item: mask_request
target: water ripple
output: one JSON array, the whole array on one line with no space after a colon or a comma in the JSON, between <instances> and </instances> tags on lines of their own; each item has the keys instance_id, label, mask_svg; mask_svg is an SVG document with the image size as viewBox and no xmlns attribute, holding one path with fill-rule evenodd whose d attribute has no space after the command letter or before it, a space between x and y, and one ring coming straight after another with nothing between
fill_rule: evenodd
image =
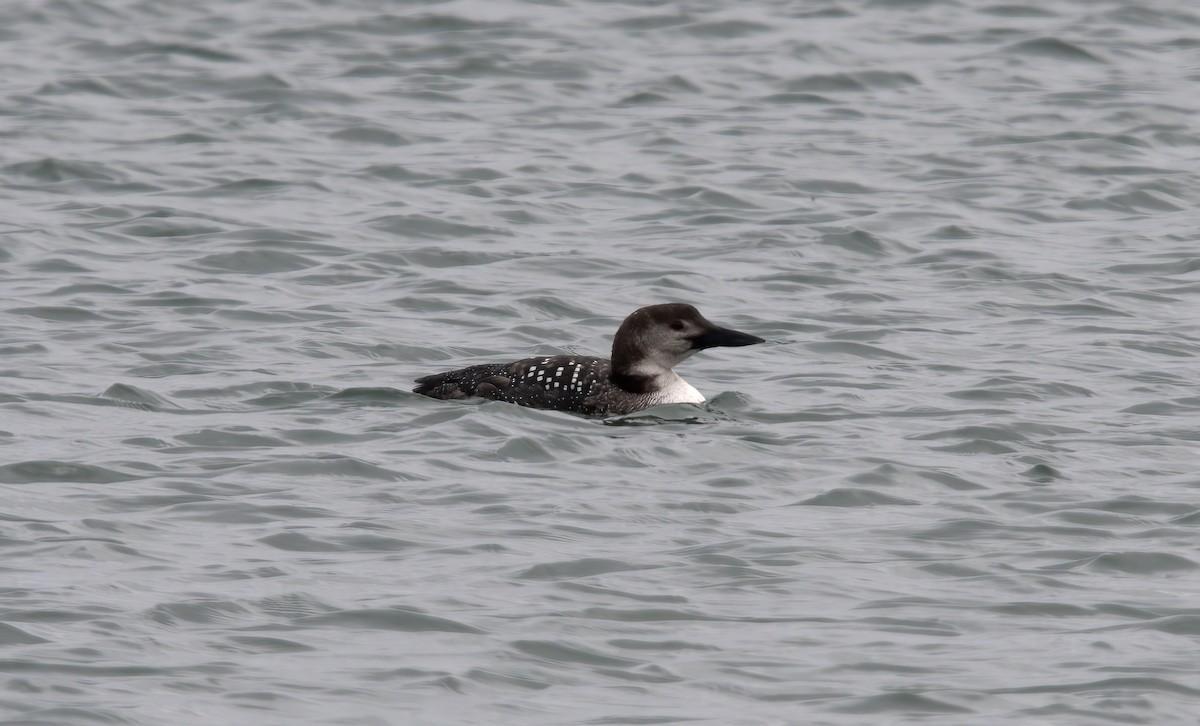
<instances>
[{"instance_id":1,"label":"water ripple","mask_svg":"<svg viewBox=\"0 0 1200 726\"><path fill-rule=\"evenodd\" d=\"M741 723L1192 723L1200 701L1194 682L1197 396L1197 114L1195 62L1200 16L1184 3L933 3L904 0L576 3L119 3L10 3L0 24L5 79L0 331L0 545L8 552L0 594L4 718L29 723ZM638 305L690 301L715 320L769 338L762 347L706 350L679 369L709 400L601 420L477 401L439 402L409 393L411 378L469 363L553 354L605 355L616 323Z\"/></svg>"}]
</instances>

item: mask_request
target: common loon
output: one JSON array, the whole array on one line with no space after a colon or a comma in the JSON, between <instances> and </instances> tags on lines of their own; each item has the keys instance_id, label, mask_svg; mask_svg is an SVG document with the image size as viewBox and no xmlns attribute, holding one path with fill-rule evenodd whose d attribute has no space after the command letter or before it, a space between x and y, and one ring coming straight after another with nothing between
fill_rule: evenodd
<instances>
[{"instance_id":1,"label":"common loon","mask_svg":"<svg viewBox=\"0 0 1200 726\"><path fill-rule=\"evenodd\" d=\"M483 364L418 378L413 392L440 399L485 398L530 407L597 415L625 414L663 403L702 403L705 397L673 371L674 366L703 349L721 346L744 346L764 342L763 338L717 326L703 317L691 304L672 303L647 306L635 311L624 320L614 336L611 359L565 355L523 359L511 363Z\"/></svg>"}]
</instances>

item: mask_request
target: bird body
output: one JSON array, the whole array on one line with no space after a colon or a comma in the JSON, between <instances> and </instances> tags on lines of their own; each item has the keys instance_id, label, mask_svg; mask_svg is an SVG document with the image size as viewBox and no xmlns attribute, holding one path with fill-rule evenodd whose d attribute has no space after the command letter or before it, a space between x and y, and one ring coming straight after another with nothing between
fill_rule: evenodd
<instances>
[{"instance_id":1,"label":"bird body","mask_svg":"<svg viewBox=\"0 0 1200 726\"><path fill-rule=\"evenodd\" d=\"M523 359L509 363L481 364L419 378L413 392L440 399L461 399L477 397L531 407L597 415L624 414L667 403L703 403L705 397L673 371L674 366L702 349L720 346L741 346L764 342L761 338L711 324L691 305L673 303L640 308L625 319L614 338L612 359L577 356L552 356Z\"/></svg>"}]
</instances>

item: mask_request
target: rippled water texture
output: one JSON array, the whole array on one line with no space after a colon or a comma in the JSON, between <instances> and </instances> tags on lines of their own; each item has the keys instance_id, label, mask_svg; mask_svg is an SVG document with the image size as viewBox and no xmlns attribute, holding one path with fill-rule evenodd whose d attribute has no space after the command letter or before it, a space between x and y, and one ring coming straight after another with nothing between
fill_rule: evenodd
<instances>
[{"instance_id":1,"label":"rippled water texture","mask_svg":"<svg viewBox=\"0 0 1200 726\"><path fill-rule=\"evenodd\" d=\"M675 2L15 0L0 5L0 376L0 717L5 724L714 724L1193 724L1200 709L1200 372L1200 11L1185 1L680 0ZM494 403L436 401L408 393L412 378L465 364L558 353L605 354L618 321L636 306L689 301L716 322L768 338L767 345L704 352L680 370L710 400L603 421Z\"/></svg>"}]
</instances>

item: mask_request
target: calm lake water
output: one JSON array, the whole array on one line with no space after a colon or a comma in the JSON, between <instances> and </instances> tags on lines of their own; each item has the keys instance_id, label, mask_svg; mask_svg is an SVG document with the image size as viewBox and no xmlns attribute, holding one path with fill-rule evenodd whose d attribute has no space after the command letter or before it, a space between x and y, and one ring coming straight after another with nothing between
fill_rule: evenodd
<instances>
[{"instance_id":1,"label":"calm lake water","mask_svg":"<svg viewBox=\"0 0 1200 726\"><path fill-rule=\"evenodd\" d=\"M637 724L1193 724L1200 709L1200 63L1200 10L1181 0L922 1L900 0L455 1L14 0L0 7L0 376L0 717L4 724L256 725ZM691 302L714 321L769 339L763 346L707 351L679 369L709 400L604 421L495 403L436 401L408 393L413 377L468 364L555 353L606 354L616 324L635 307L667 301Z\"/></svg>"}]
</instances>

